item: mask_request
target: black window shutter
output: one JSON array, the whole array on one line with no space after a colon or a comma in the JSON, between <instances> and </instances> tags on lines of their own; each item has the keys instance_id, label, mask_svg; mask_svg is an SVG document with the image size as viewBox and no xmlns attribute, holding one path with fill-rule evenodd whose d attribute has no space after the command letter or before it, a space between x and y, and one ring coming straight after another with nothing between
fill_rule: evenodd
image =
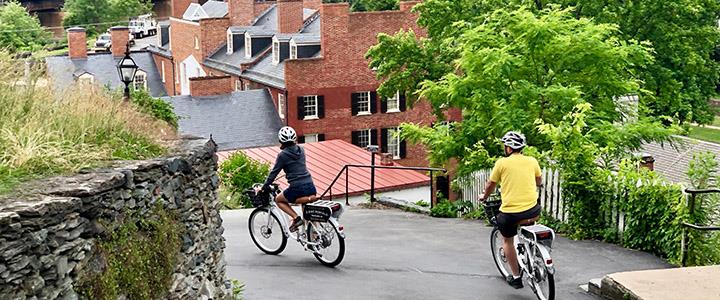
<instances>
[{"instance_id":1,"label":"black window shutter","mask_svg":"<svg viewBox=\"0 0 720 300\"><path fill-rule=\"evenodd\" d=\"M379 145L377 144L378 138L377 140L378 130L376 129L371 129L370 141L369 140L370 145Z\"/></svg>"},{"instance_id":2,"label":"black window shutter","mask_svg":"<svg viewBox=\"0 0 720 300\"><path fill-rule=\"evenodd\" d=\"M361 146L359 144L359 136L360 132L358 131L352 131L351 136L351 143L357 146Z\"/></svg>"},{"instance_id":3,"label":"black window shutter","mask_svg":"<svg viewBox=\"0 0 720 300\"><path fill-rule=\"evenodd\" d=\"M297 106L298 118L299 120L303 120L305 116L304 113L304 99L301 95L300 97L297 97Z\"/></svg>"},{"instance_id":4,"label":"black window shutter","mask_svg":"<svg viewBox=\"0 0 720 300\"><path fill-rule=\"evenodd\" d=\"M406 143L403 139L402 141L401 139L399 147L400 156L401 160L402 158L406 158Z\"/></svg>"},{"instance_id":5,"label":"black window shutter","mask_svg":"<svg viewBox=\"0 0 720 300\"><path fill-rule=\"evenodd\" d=\"M358 98L359 98L358 95L359 94L353 93L351 95L351 107L352 115L355 116L357 115L359 111Z\"/></svg>"},{"instance_id":6,"label":"black window shutter","mask_svg":"<svg viewBox=\"0 0 720 300\"><path fill-rule=\"evenodd\" d=\"M406 109L406 100L405 93L401 92L400 94L399 92L399 110L401 111L405 111Z\"/></svg>"},{"instance_id":7,"label":"black window shutter","mask_svg":"<svg viewBox=\"0 0 720 300\"><path fill-rule=\"evenodd\" d=\"M372 91L371 93L370 91L370 99L369 103L370 107L370 111L372 114L377 113L377 93L376 91Z\"/></svg>"},{"instance_id":8,"label":"black window shutter","mask_svg":"<svg viewBox=\"0 0 720 300\"><path fill-rule=\"evenodd\" d=\"M298 143L302 144L305 143L305 136L299 136L298 139Z\"/></svg>"},{"instance_id":9,"label":"black window shutter","mask_svg":"<svg viewBox=\"0 0 720 300\"><path fill-rule=\"evenodd\" d=\"M386 128L382 128L381 131L381 153L387 153L388 149L388 129Z\"/></svg>"},{"instance_id":10,"label":"black window shutter","mask_svg":"<svg viewBox=\"0 0 720 300\"><path fill-rule=\"evenodd\" d=\"M320 119L324 118L325 114L324 109L325 111L324 102L324 96L319 95L318 97L317 95L317 110L318 118L320 118Z\"/></svg>"},{"instance_id":11,"label":"black window shutter","mask_svg":"<svg viewBox=\"0 0 720 300\"><path fill-rule=\"evenodd\" d=\"M318 141L325 141L325 134L318 134Z\"/></svg>"},{"instance_id":12,"label":"black window shutter","mask_svg":"<svg viewBox=\"0 0 720 300\"><path fill-rule=\"evenodd\" d=\"M387 99L386 97L382 97L380 101L381 107L381 113L386 113L387 111Z\"/></svg>"}]
</instances>

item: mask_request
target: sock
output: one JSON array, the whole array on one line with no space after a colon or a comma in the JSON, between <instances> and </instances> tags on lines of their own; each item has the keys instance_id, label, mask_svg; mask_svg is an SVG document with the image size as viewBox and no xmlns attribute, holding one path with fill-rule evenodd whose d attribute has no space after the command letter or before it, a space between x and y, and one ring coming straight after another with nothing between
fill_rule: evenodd
<instances>
[{"instance_id":1,"label":"sock","mask_svg":"<svg viewBox=\"0 0 720 300\"><path fill-rule=\"evenodd\" d=\"M514 276L513 274L513 279L518 279L521 277L519 276Z\"/></svg>"}]
</instances>

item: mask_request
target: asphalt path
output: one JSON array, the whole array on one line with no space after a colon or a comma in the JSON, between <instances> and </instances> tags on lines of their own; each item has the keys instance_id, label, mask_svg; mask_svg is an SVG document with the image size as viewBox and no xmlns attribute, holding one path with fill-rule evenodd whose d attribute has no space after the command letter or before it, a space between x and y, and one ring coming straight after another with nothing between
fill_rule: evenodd
<instances>
[{"instance_id":1,"label":"asphalt path","mask_svg":"<svg viewBox=\"0 0 720 300\"><path fill-rule=\"evenodd\" d=\"M294 241L289 241L286 250L279 256L265 255L255 247L248 233L247 222L251 210L223 211L226 245L227 276L246 283L245 299L479 299L493 299L530 300L536 298L528 287L515 291L500 278L489 249L489 236L492 228L479 221L433 218L423 215L395 210L348 208L340 221L345 227L347 252L344 261L336 268L324 267ZM578 286L610 273L624 271L663 268L669 267L665 262L651 255L596 241L574 241L558 236L552 253L556 271L557 299L598 299L581 290Z\"/></svg>"}]
</instances>

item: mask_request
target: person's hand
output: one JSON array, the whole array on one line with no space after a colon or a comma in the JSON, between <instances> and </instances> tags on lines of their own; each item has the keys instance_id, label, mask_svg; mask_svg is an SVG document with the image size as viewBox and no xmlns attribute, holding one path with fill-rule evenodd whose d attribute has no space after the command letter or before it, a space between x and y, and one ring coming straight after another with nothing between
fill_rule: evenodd
<instances>
[{"instance_id":1,"label":"person's hand","mask_svg":"<svg viewBox=\"0 0 720 300\"><path fill-rule=\"evenodd\" d=\"M486 195L482 194L479 199L481 202L485 202L486 201L488 197Z\"/></svg>"}]
</instances>

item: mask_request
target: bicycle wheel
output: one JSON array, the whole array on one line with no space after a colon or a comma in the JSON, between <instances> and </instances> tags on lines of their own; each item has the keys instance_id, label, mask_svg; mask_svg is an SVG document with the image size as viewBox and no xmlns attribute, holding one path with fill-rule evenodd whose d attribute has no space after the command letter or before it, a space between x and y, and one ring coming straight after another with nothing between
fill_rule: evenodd
<instances>
[{"instance_id":1,"label":"bicycle wheel","mask_svg":"<svg viewBox=\"0 0 720 300\"><path fill-rule=\"evenodd\" d=\"M250 215L248 225L251 237L254 243L259 249L267 254L276 255L280 253L285 249L287 242L287 238L282 231L281 224L277 216L269 212L268 208L264 207L261 207L254 210Z\"/></svg>"},{"instance_id":2,"label":"bicycle wheel","mask_svg":"<svg viewBox=\"0 0 720 300\"><path fill-rule=\"evenodd\" d=\"M533 286L533 290L539 300L554 300L555 296L555 290L554 275L550 273L545 265L544 260L536 246L535 246L534 266L531 274L529 280Z\"/></svg>"},{"instance_id":3,"label":"bicycle wheel","mask_svg":"<svg viewBox=\"0 0 720 300\"><path fill-rule=\"evenodd\" d=\"M332 223L326 222L310 222L308 225L307 232L308 240L311 242L320 244L317 246L313 246L315 251L313 253L316 259L324 265L330 267L335 267L343 260L345 252L345 243L344 238L340 235L338 230Z\"/></svg>"},{"instance_id":4,"label":"bicycle wheel","mask_svg":"<svg viewBox=\"0 0 720 300\"><path fill-rule=\"evenodd\" d=\"M503 237L498 228L494 228L490 235L491 241L491 249L494 261L503 279L505 279L513 273L507 261L505 254L505 250L503 244ZM510 251L514 251L512 248Z\"/></svg>"}]
</instances>

